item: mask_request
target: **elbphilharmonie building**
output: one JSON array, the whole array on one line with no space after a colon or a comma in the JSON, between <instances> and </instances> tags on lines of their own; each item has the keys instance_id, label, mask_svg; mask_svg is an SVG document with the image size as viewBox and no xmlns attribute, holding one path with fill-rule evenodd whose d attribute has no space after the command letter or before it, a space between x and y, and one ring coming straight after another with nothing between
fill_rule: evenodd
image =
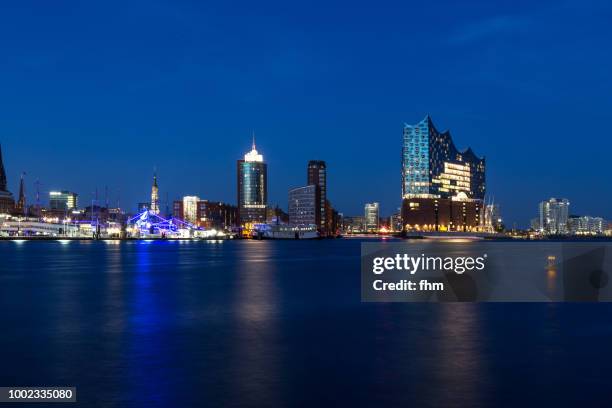
<instances>
[{"instance_id":1,"label":"elbphilharmonie building","mask_svg":"<svg viewBox=\"0 0 612 408\"><path fill-rule=\"evenodd\" d=\"M449 131L439 132L434 125L432 119L428 116L415 125L404 125L403 132L402 159L402 217L405 230L434 231L470 231L478 229L480 223L482 204L485 194L485 159L476 155L470 148L462 151L456 148Z\"/></svg>"}]
</instances>

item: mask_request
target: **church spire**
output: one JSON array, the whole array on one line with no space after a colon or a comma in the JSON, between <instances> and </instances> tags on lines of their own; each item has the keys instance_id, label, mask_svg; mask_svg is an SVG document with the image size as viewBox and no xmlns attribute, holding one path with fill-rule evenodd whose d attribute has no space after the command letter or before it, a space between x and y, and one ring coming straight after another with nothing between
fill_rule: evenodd
<instances>
[{"instance_id":1,"label":"church spire","mask_svg":"<svg viewBox=\"0 0 612 408\"><path fill-rule=\"evenodd\" d=\"M25 172L22 172L20 180L19 196L16 207L17 212L21 215L25 215L26 211L26 200L25 195L24 180Z\"/></svg>"},{"instance_id":2,"label":"church spire","mask_svg":"<svg viewBox=\"0 0 612 408\"><path fill-rule=\"evenodd\" d=\"M154 171L153 183L151 191L151 196L150 211L154 214L159 214L159 193L157 181L156 168Z\"/></svg>"}]
</instances>

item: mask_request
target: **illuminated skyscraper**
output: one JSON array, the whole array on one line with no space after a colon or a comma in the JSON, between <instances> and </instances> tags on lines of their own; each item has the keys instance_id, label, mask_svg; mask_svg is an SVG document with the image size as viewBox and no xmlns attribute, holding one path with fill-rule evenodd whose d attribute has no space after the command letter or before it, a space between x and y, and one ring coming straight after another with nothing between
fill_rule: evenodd
<instances>
[{"instance_id":1,"label":"illuminated skyscraper","mask_svg":"<svg viewBox=\"0 0 612 408\"><path fill-rule=\"evenodd\" d=\"M15 204L12 193L7 190L7 180L2 158L2 151L0 145L0 214L8 214L13 212Z\"/></svg>"},{"instance_id":2,"label":"illuminated skyscraper","mask_svg":"<svg viewBox=\"0 0 612 408\"><path fill-rule=\"evenodd\" d=\"M156 172L154 174L153 183L151 191L151 198L150 211L154 214L159 214L159 193L157 181Z\"/></svg>"},{"instance_id":3,"label":"illuminated skyscraper","mask_svg":"<svg viewBox=\"0 0 612 408\"><path fill-rule=\"evenodd\" d=\"M255 141L253 137L252 150L244 155L243 159L237 161L237 192L238 214L238 224L243 225L246 223L262 223L266 221L267 194L267 166L261 154L260 155L256 149Z\"/></svg>"}]
</instances>

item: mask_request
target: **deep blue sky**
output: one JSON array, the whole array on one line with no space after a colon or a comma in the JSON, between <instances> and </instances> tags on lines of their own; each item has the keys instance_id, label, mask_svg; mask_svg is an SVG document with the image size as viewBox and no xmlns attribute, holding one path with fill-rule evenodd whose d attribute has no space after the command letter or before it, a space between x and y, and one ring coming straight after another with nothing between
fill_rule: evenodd
<instances>
[{"instance_id":1,"label":"deep blue sky","mask_svg":"<svg viewBox=\"0 0 612 408\"><path fill-rule=\"evenodd\" d=\"M605 2L550 1L344 2L194 2L149 0L145 1L64 2L52 1L3 3L0 12L0 136L11 189L16 192L20 171L27 171L29 200L33 200L34 180L40 179L42 192L60 188L74 190L87 202L95 188L109 187L111 199L130 209L148 198L153 168L157 166L162 199L194 193L206 199L235 202L236 161L249 149L252 129L256 131L258 146L269 165L270 202L286 207L288 189L305 183L307 160L322 159L328 161L329 199L345 215L362 214L364 202L380 200L383 214L390 214L400 202L400 153L403 122L415 123L429 113L440 130L450 129L458 148L472 146L476 153L487 157L487 191L500 204L508 224L527 225L540 200L556 195L570 198L572 213L612 217L611 159L612 55L612 7Z\"/></svg>"}]
</instances>

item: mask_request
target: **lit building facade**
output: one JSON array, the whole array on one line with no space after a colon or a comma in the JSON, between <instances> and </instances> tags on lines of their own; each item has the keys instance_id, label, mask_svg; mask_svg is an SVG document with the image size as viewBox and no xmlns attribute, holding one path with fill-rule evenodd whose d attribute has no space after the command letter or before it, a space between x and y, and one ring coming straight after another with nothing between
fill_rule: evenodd
<instances>
[{"instance_id":1,"label":"lit building facade","mask_svg":"<svg viewBox=\"0 0 612 408\"><path fill-rule=\"evenodd\" d=\"M379 218L380 220L379 211L379 203L375 202L373 203L366 203L364 209L364 227L367 232L377 232L379 228Z\"/></svg>"},{"instance_id":2,"label":"lit building facade","mask_svg":"<svg viewBox=\"0 0 612 408\"><path fill-rule=\"evenodd\" d=\"M319 186L314 184L296 188L289 191L288 197L289 209L289 224L296 226L309 226L314 225L318 227L321 225L320 220L321 215L320 208L320 197L321 191Z\"/></svg>"},{"instance_id":3,"label":"lit building facade","mask_svg":"<svg viewBox=\"0 0 612 408\"><path fill-rule=\"evenodd\" d=\"M605 224L604 219L600 217L582 216L568 216L568 230L569 234L576 235L600 235L604 234L605 228Z\"/></svg>"},{"instance_id":4,"label":"lit building facade","mask_svg":"<svg viewBox=\"0 0 612 408\"><path fill-rule=\"evenodd\" d=\"M462 192L470 199L476 199L483 200L485 195L485 159L475 155L471 148L461 151L456 148L449 131L439 132L435 127L429 115L416 125L404 125L403 134L402 163L402 198L451 198Z\"/></svg>"},{"instance_id":5,"label":"lit building facade","mask_svg":"<svg viewBox=\"0 0 612 408\"><path fill-rule=\"evenodd\" d=\"M449 131L439 132L428 115L425 119L415 125L404 124L402 150L402 226L404 230L431 231L472 231L482 229L481 220L482 203L485 196L485 159L476 155L471 148L461 151L456 148Z\"/></svg>"},{"instance_id":6,"label":"lit building facade","mask_svg":"<svg viewBox=\"0 0 612 408\"><path fill-rule=\"evenodd\" d=\"M185 221L195 225L198 223L198 216L197 211L200 198L196 196L184 196L182 201L183 203L182 210L183 214L182 219Z\"/></svg>"},{"instance_id":7,"label":"lit building facade","mask_svg":"<svg viewBox=\"0 0 612 408\"><path fill-rule=\"evenodd\" d=\"M15 207L14 199L12 193L7 190L7 179L3 163L1 145L0 148L0 214L9 214L13 212Z\"/></svg>"},{"instance_id":8,"label":"lit building facade","mask_svg":"<svg viewBox=\"0 0 612 408\"><path fill-rule=\"evenodd\" d=\"M267 196L267 166L262 155L256 150L255 142L253 142L252 150L244 155L244 159L237 161L237 192L238 214L238 222L240 226L249 223L264 223L266 220Z\"/></svg>"},{"instance_id":9,"label":"lit building facade","mask_svg":"<svg viewBox=\"0 0 612 408\"><path fill-rule=\"evenodd\" d=\"M72 210L78 208L78 194L73 192L67 191L49 191L49 208L52 210L61 210L59 211Z\"/></svg>"},{"instance_id":10,"label":"lit building facade","mask_svg":"<svg viewBox=\"0 0 612 408\"><path fill-rule=\"evenodd\" d=\"M539 232L550 235L559 234L563 235L568 233L568 219L570 202L566 199L551 198L550 200L544 201L539 204Z\"/></svg>"},{"instance_id":11,"label":"lit building facade","mask_svg":"<svg viewBox=\"0 0 612 408\"><path fill-rule=\"evenodd\" d=\"M403 200L402 211L402 220L405 231L442 232L461 231L459 232L472 231L479 231L481 228L480 224L482 207L482 202L478 200L443 198L412 198Z\"/></svg>"},{"instance_id":12,"label":"lit building facade","mask_svg":"<svg viewBox=\"0 0 612 408\"><path fill-rule=\"evenodd\" d=\"M329 229L328 221L330 218L329 213L331 208L327 208L327 174L325 161L317 160L312 160L308 162L307 175L307 185L315 185L319 187L320 193L320 198L316 210L319 214L317 225L320 234L326 235Z\"/></svg>"},{"instance_id":13,"label":"lit building facade","mask_svg":"<svg viewBox=\"0 0 612 408\"><path fill-rule=\"evenodd\" d=\"M237 207L223 202L215 202L206 200L202 200L197 202L197 221L196 225L207 229L226 230L230 230L237 225Z\"/></svg>"}]
</instances>

